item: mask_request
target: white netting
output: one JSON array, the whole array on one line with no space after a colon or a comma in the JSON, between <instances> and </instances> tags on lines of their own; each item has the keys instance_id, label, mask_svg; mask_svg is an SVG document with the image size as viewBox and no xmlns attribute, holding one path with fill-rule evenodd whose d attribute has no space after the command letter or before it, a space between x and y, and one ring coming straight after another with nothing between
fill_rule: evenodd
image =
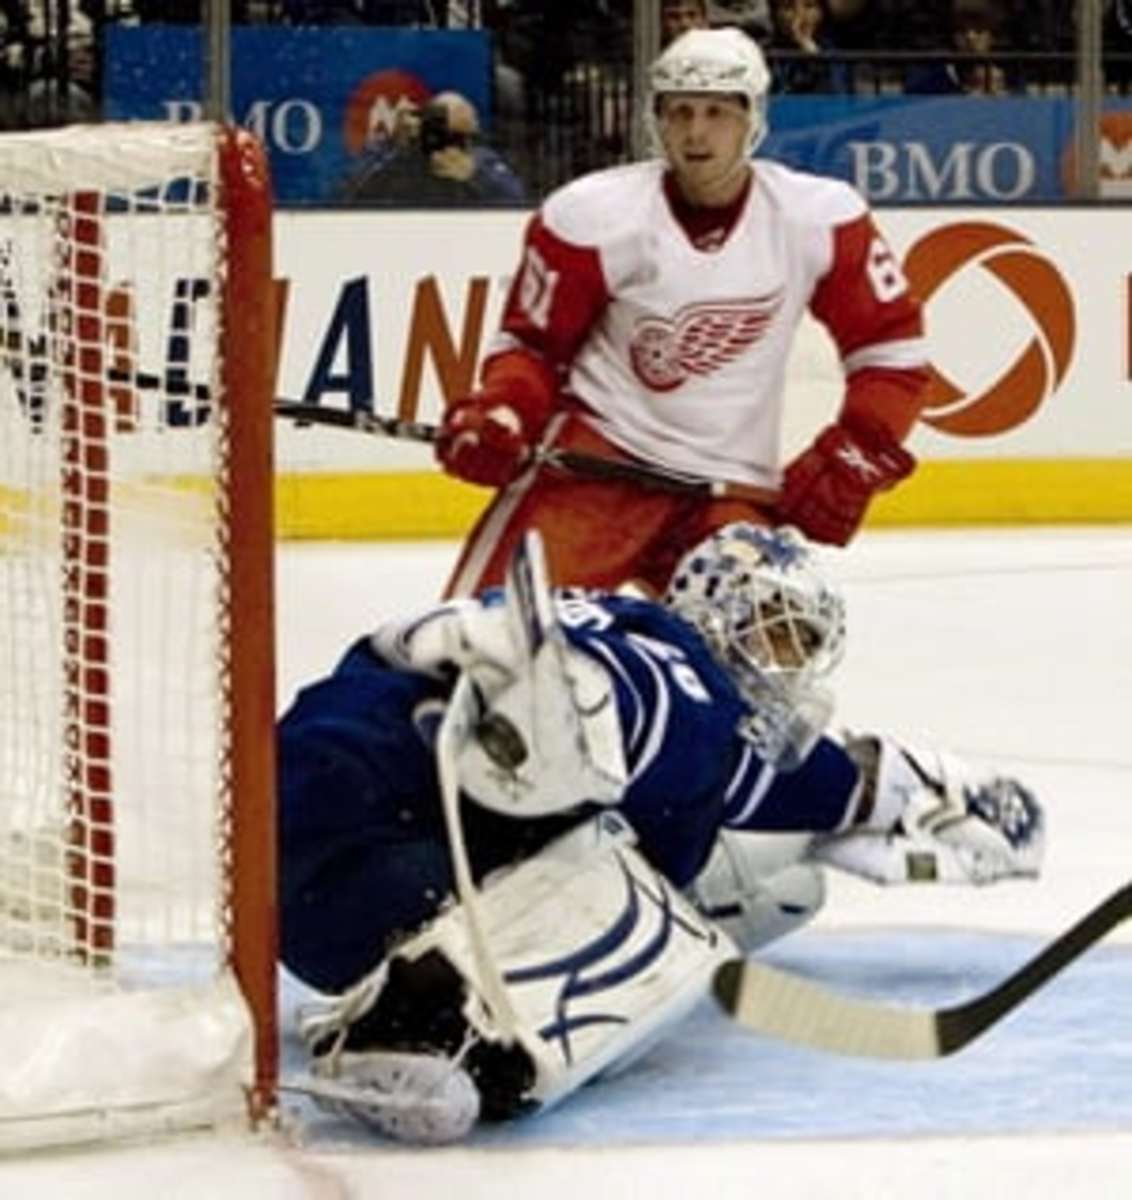
<instances>
[{"instance_id":1,"label":"white netting","mask_svg":"<svg viewBox=\"0 0 1132 1200\"><path fill-rule=\"evenodd\" d=\"M0 138L0 987L39 998L35 1020L56 999L74 1022L76 988L132 998L108 1006L109 1024L148 1028L133 996L168 987L215 988L228 963L226 668L226 509L221 487L227 460L218 311L226 248L216 204L215 131L208 127L112 127ZM20 1039L10 1010L0 1026L0 1061L10 1062L5 1035ZM70 1127L82 1088L67 1089L57 1092ZM163 1028L170 999L158 999L154 1033ZM11 1100L0 1091L0 1145Z\"/></svg>"}]
</instances>

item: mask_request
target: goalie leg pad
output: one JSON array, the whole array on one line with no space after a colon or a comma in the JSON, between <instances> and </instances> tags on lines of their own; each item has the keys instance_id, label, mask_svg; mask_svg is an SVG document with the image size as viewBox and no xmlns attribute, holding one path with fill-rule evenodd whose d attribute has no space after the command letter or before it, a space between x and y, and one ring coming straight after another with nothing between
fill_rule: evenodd
<instances>
[{"instance_id":1,"label":"goalie leg pad","mask_svg":"<svg viewBox=\"0 0 1132 1200\"><path fill-rule=\"evenodd\" d=\"M808 924L825 903L825 882L822 868L814 863L800 861L810 848L811 834L782 834L722 830L706 865L687 891L690 898L704 915L726 931L745 955Z\"/></svg>"},{"instance_id":2,"label":"goalie leg pad","mask_svg":"<svg viewBox=\"0 0 1132 1200\"><path fill-rule=\"evenodd\" d=\"M735 946L649 865L634 848L632 831L618 813L606 812L572 829L526 862L488 878L480 896L481 915L512 1006L515 1028L507 1031L485 1003L462 909L456 904L397 948L387 964L388 976L369 1010L351 1021L344 1044L351 1050L406 1048L457 1055L481 1092L484 1117L497 1119L556 1103L587 1081L639 1055L706 995L715 967L735 954Z\"/></svg>"}]
</instances>

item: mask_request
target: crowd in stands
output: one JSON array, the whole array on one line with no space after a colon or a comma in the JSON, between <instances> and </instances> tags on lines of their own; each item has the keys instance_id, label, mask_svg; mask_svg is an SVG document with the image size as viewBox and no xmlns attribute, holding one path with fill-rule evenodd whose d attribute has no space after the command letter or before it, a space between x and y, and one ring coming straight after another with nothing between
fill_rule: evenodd
<instances>
[{"instance_id":1,"label":"crowd in stands","mask_svg":"<svg viewBox=\"0 0 1132 1200\"><path fill-rule=\"evenodd\" d=\"M761 42L773 70L773 91L786 94L897 92L924 94L962 93L1004 95L1072 84L1076 0L772 0L658 0L662 41L696 26L738 25ZM230 0L232 19L237 24L390 26L404 28L484 28L491 32L496 64L492 112L484 122L504 157L524 162L530 192L538 192L551 180L540 173L539 155L556 154L553 174L575 174L630 155L634 0ZM111 24L196 23L208 9L205 0L0 0L0 127L19 128L98 118L103 31ZM1118 60L1123 53L1132 64L1132 0L1105 0L1104 49L1117 56L1109 68L1109 82L1122 88L1132 82L1132 70ZM554 141L571 122L573 141L566 160Z\"/></svg>"}]
</instances>

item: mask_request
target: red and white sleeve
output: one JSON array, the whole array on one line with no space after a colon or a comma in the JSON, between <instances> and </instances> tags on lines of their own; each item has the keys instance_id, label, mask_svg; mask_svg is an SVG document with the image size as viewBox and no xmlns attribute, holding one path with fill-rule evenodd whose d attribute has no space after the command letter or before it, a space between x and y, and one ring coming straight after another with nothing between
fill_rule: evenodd
<instances>
[{"instance_id":1,"label":"red and white sleeve","mask_svg":"<svg viewBox=\"0 0 1132 1200\"><path fill-rule=\"evenodd\" d=\"M842 416L857 417L886 429L897 441L907 436L919 413L928 376L924 343L921 304L911 293L901 265L876 226L869 212L834 227L832 265L817 287L810 304L812 314L828 328L839 349L847 380Z\"/></svg>"}]
</instances>

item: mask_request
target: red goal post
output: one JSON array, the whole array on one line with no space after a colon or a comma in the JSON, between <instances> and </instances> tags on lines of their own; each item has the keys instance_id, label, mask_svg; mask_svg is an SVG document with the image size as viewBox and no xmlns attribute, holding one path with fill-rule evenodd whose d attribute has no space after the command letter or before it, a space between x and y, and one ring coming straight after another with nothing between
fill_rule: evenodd
<instances>
[{"instance_id":1,"label":"red goal post","mask_svg":"<svg viewBox=\"0 0 1132 1200\"><path fill-rule=\"evenodd\" d=\"M277 1068L275 907L272 400L275 350L270 187L263 149L248 132L207 124L130 123L0 136L0 987L5 995L0 1054L10 1084L0 1082L0 1149L265 1117L274 1107Z\"/></svg>"}]
</instances>

